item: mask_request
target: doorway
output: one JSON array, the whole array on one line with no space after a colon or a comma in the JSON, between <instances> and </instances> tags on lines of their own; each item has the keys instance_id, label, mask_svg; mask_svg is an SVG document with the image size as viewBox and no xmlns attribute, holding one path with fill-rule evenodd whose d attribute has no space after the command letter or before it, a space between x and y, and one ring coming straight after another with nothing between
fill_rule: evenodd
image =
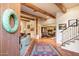
<instances>
[{"instance_id":1,"label":"doorway","mask_svg":"<svg viewBox=\"0 0 79 59\"><path fill-rule=\"evenodd\" d=\"M56 29L56 27L54 26L47 26L45 27L41 27L41 31L42 37L55 37Z\"/></svg>"}]
</instances>

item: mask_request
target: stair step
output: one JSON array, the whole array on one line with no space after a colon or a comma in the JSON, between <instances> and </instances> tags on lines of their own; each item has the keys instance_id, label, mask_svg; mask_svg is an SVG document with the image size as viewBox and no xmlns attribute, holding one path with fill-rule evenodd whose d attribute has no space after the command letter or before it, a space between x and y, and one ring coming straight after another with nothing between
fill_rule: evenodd
<instances>
[{"instance_id":1,"label":"stair step","mask_svg":"<svg viewBox=\"0 0 79 59\"><path fill-rule=\"evenodd\" d=\"M79 40L79 39L75 39L75 40Z\"/></svg>"},{"instance_id":2,"label":"stair step","mask_svg":"<svg viewBox=\"0 0 79 59\"><path fill-rule=\"evenodd\" d=\"M71 40L70 42L75 43L75 40Z\"/></svg>"},{"instance_id":3,"label":"stair step","mask_svg":"<svg viewBox=\"0 0 79 59\"><path fill-rule=\"evenodd\" d=\"M67 45L63 44L61 45L65 47Z\"/></svg>"}]
</instances>

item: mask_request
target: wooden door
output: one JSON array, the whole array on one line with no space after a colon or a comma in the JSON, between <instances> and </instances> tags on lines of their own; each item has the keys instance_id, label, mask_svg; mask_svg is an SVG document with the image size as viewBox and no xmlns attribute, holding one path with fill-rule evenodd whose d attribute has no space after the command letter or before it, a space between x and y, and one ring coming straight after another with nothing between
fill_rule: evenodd
<instances>
[{"instance_id":1,"label":"wooden door","mask_svg":"<svg viewBox=\"0 0 79 59\"><path fill-rule=\"evenodd\" d=\"M5 56L14 56L19 55L19 35L20 31L18 26L18 31L15 33L11 34L5 31L2 26L2 20L1 22L3 14L3 13L7 8L11 8L12 9L16 12L19 19L20 19L20 4L18 3L15 4L14 2L14 4L10 3L5 3L7 4L3 3L5 4L1 3L0 6L0 55Z\"/></svg>"}]
</instances>

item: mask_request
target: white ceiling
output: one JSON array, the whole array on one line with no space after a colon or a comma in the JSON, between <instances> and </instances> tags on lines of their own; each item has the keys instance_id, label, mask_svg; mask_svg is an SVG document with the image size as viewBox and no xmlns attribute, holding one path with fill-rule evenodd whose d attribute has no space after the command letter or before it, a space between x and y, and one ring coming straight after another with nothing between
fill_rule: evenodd
<instances>
[{"instance_id":1,"label":"white ceiling","mask_svg":"<svg viewBox=\"0 0 79 59\"><path fill-rule=\"evenodd\" d=\"M43 10L44 10L53 15L54 15L55 17L57 12L61 12L61 11L54 3L31 3L34 5ZM26 12L30 13L34 15L40 16L45 18L49 18L49 16L42 14L39 12L35 12L31 9L27 7L23 6L22 5L21 10L22 10ZM68 9L74 7L78 5L79 5L79 3L63 3L63 4L67 10Z\"/></svg>"},{"instance_id":2,"label":"white ceiling","mask_svg":"<svg viewBox=\"0 0 79 59\"><path fill-rule=\"evenodd\" d=\"M48 16L43 14L39 12L35 12L31 9L27 7L22 5L21 10L29 13L35 15L45 18L49 17Z\"/></svg>"},{"instance_id":3,"label":"white ceiling","mask_svg":"<svg viewBox=\"0 0 79 59\"><path fill-rule=\"evenodd\" d=\"M60 10L55 4L51 3L33 3L34 5L50 13L55 16L56 16L56 13L59 12L60 12Z\"/></svg>"},{"instance_id":4,"label":"white ceiling","mask_svg":"<svg viewBox=\"0 0 79 59\"><path fill-rule=\"evenodd\" d=\"M70 9L68 8L72 8L78 5L79 5L79 3L64 3L62 4L66 7L64 8Z\"/></svg>"}]
</instances>

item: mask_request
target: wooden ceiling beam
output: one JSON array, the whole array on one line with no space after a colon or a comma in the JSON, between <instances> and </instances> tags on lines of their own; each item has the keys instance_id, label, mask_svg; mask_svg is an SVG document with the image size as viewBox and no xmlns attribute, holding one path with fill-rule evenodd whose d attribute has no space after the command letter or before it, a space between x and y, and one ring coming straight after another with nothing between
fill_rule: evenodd
<instances>
[{"instance_id":1,"label":"wooden ceiling beam","mask_svg":"<svg viewBox=\"0 0 79 59\"><path fill-rule=\"evenodd\" d=\"M30 8L35 11L39 12L45 15L49 16L53 18L57 18L55 16L49 13L44 10L41 9L34 5L30 3L23 3L21 4L29 8Z\"/></svg>"},{"instance_id":2,"label":"wooden ceiling beam","mask_svg":"<svg viewBox=\"0 0 79 59\"><path fill-rule=\"evenodd\" d=\"M34 20L34 18L30 18L25 16L21 16L21 18L30 19L30 20Z\"/></svg>"},{"instance_id":3,"label":"wooden ceiling beam","mask_svg":"<svg viewBox=\"0 0 79 59\"><path fill-rule=\"evenodd\" d=\"M36 17L36 16L24 11L21 11L22 14L27 15L34 17Z\"/></svg>"},{"instance_id":4,"label":"wooden ceiling beam","mask_svg":"<svg viewBox=\"0 0 79 59\"><path fill-rule=\"evenodd\" d=\"M25 21L29 22L29 20L22 19L20 20Z\"/></svg>"},{"instance_id":5,"label":"wooden ceiling beam","mask_svg":"<svg viewBox=\"0 0 79 59\"><path fill-rule=\"evenodd\" d=\"M66 9L62 3L55 3L56 6L64 13L66 13Z\"/></svg>"},{"instance_id":6,"label":"wooden ceiling beam","mask_svg":"<svg viewBox=\"0 0 79 59\"><path fill-rule=\"evenodd\" d=\"M34 15L24 11L21 11L22 14L27 15L34 17L36 17L46 19L46 18Z\"/></svg>"}]
</instances>

